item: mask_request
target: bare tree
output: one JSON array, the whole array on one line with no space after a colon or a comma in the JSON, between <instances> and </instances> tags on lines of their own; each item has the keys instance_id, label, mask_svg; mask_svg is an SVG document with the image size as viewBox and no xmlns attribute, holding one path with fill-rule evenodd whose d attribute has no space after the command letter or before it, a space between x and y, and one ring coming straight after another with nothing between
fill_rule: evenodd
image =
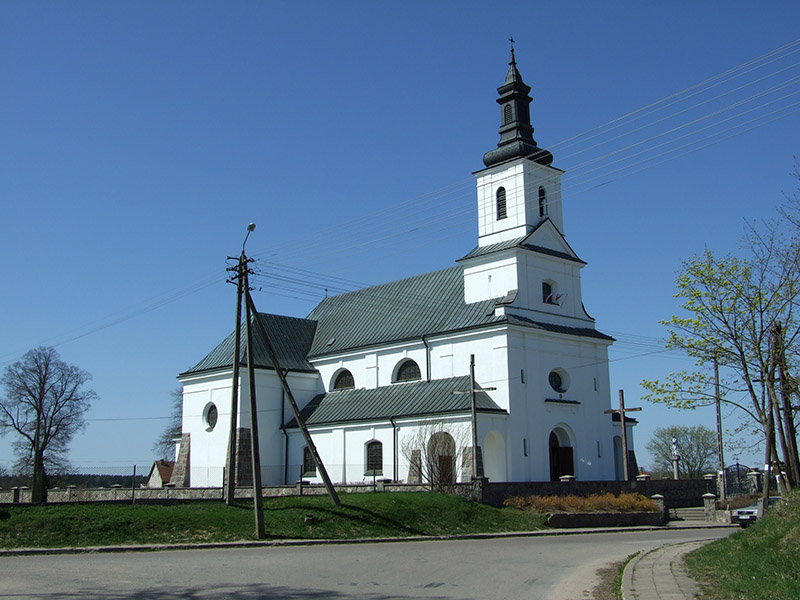
<instances>
[{"instance_id":1,"label":"bare tree","mask_svg":"<svg viewBox=\"0 0 800 600\"><path fill-rule=\"evenodd\" d=\"M20 437L13 442L14 451L19 460L19 465L28 468L32 474L32 501L40 503L46 502L47 490L47 471L63 467L68 444L76 433L85 427L85 413L89 409L91 401L97 398L94 392L82 388L92 378L89 373L62 361L53 347L40 347L27 352L21 360L6 368L2 381L6 394L6 398L0 398L0 433L15 431Z\"/></svg>"},{"instance_id":2,"label":"bare tree","mask_svg":"<svg viewBox=\"0 0 800 600\"><path fill-rule=\"evenodd\" d=\"M177 388L170 393L170 413L168 418L168 422L163 431L153 444L153 450L157 455L166 460L175 452L175 438L180 437L182 430L182 418L183 396L182 388Z\"/></svg>"},{"instance_id":3,"label":"bare tree","mask_svg":"<svg viewBox=\"0 0 800 600\"><path fill-rule=\"evenodd\" d=\"M437 418L422 423L414 429L413 433L404 439L400 449L402 454L409 464L408 483L424 483L430 486L432 490L447 491L456 482L459 468L464 472L471 471L471 433L469 425Z\"/></svg>"}]
</instances>

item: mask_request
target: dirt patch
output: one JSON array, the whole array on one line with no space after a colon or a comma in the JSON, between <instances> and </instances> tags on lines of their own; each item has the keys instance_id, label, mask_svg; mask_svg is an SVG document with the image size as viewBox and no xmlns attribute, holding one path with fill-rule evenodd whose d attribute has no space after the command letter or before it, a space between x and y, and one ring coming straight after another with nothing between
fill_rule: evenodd
<instances>
[{"instance_id":1,"label":"dirt patch","mask_svg":"<svg viewBox=\"0 0 800 600\"><path fill-rule=\"evenodd\" d=\"M617 591L614 584L620 567L623 565L623 561L621 561L602 568L597 571L598 584L591 590L591 595L587 597L596 600L618 600Z\"/></svg>"}]
</instances>

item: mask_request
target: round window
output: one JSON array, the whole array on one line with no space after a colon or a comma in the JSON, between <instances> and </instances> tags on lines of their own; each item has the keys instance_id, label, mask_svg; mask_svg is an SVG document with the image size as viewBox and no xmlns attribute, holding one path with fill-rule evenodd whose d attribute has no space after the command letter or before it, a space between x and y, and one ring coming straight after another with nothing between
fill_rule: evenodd
<instances>
[{"instance_id":1,"label":"round window","mask_svg":"<svg viewBox=\"0 0 800 600\"><path fill-rule=\"evenodd\" d=\"M206 427L206 431L212 431L215 427L217 423L218 417L218 410L214 403L210 403L205 407L203 416Z\"/></svg>"},{"instance_id":2,"label":"round window","mask_svg":"<svg viewBox=\"0 0 800 600\"><path fill-rule=\"evenodd\" d=\"M555 369L549 373L548 380L550 385L553 390L559 393L563 393L567 391L569 381L566 372L560 369Z\"/></svg>"}]
</instances>

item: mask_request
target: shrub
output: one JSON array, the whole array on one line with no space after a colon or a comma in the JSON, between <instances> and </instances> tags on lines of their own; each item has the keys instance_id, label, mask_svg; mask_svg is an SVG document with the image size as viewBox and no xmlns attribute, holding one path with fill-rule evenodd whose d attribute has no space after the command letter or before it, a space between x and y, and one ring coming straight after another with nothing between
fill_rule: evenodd
<instances>
[{"instance_id":1,"label":"shrub","mask_svg":"<svg viewBox=\"0 0 800 600\"><path fill-rule=\"evenodd\" d=\"M660 508L656 502L638 493L621 493L617 496L607 492L601 492L587 497L573 496L534 496L523 497L517 496L506 499L503 505L511 507L538 513L567 512L658 512Z\"/></svg>"}]
</instances>

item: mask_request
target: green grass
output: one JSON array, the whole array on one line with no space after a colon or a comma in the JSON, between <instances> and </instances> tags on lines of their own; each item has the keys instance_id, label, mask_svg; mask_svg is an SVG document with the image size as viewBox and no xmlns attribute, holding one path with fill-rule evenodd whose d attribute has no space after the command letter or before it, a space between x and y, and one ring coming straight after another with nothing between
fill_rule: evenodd
<instances>
[{"instance_id":1,"label":"green grass","mask_svg":"<svg viewBox=\"0 0 800 600\"><path fill-rule=\"evenodd\" d=\"M229 507L223 503L206 501L165 505L143 504L83 504L31 506L8 506L0 509L0 548L42 547L46 548L144 544L219 542L254 539L254 516L251 502ZM422 535L446 535L536 530L544 527L544 517L510 508L499 509L436 493L375 493L341 495L341 507L335 507L327 496L274 498L263 501L267 539L315 539L375 537L404 537ZM304 523L307 515L313 515L313 524Z\"/></svg>"},{"instance_id":2,"label":"green grass","mask_svg":"<svg viewBox=\"0 0 800 600\"><path fill-rule=\"evenodd\" d=\"M617 573L614 579L613 586L616 600L623 600L622 588L625 569L630 562L640 554L639 551L628 556L625 560L621 562L617 570Z\"/></svg>"},{"instance_id":3,"label":"green grass","mask_svg":"<svg viewBox=\"0 0 800 600\"><path fill-rule=\"evenodd\" d=\"M686 558L691 575L704 587L704 598L712 600L737 600L745 598L749 600L795 600L800 597L800 492L795 492L771 509L764 518L738 533L697 550Z\"/></svg>"}]
</instances>

